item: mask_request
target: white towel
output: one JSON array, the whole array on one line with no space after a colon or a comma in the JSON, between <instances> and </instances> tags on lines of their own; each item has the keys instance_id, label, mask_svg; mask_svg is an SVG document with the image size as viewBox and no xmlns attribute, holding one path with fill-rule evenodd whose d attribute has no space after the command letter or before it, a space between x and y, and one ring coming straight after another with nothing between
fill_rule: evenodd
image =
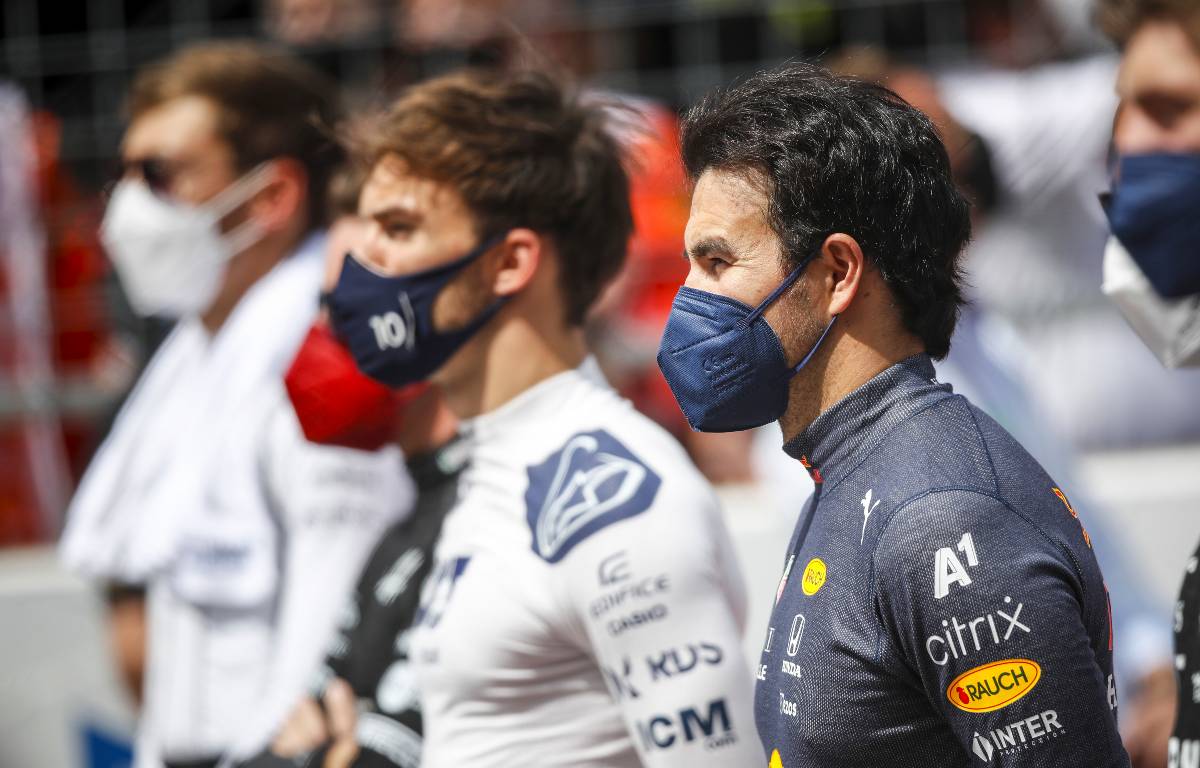
<instances>
[{"instance_id":1,"label":"white towel","mask_svg":"<svg viewBox=\"0 0 1200 768\"><path fill-rule=\"evenodd\" d=\"M182 320L155 355L121 411L112 430L89 467L72 502L59 551L69 568L88 575L139 584L180 557L221 558L223 541L264 542L265 549L253 554L274 574L268 515L260 487L253 428L262 424L265 391L277 387L316 312L322 268L323 237L314 236L254 285L211 339L197 319ZM236 580L246 600L259 599L271 589L259 567L250 567ZM212 590L241 603L222 586L212 589L189 578L185 567L176 577L197 599ZM241 515L219 514L234 499ZM197 538L184 532L202 532Z\"/></svg>"}]
</instances>

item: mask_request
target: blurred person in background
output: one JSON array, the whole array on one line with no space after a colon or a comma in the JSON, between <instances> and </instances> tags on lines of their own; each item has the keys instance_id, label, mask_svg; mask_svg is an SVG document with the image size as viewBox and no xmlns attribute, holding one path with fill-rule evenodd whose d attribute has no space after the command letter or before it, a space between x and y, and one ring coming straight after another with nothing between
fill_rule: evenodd
<instances>
[{"instance_id":1,"label":"blurred person in background","mask_svg":"<svg viewBox=\"0 0 1200 768\"><path fill-rule=\"evenodd\" d=\"M371 221L371 235L346 264L329 300L331 322L365 373L393 387L428 377L460 419L471 462L460 477L460 494L444 524L408 643L424 719L423 765L747 765L759 759L751 734L749 676L739 645L745 598L730 541L711 490L673 439L626 403L605 382L583 339L581 325L600 292L622 267L632 223L619 143L609 131L610 112L542 72L488 73L476 71L444 76L411 88L364 141L364 158L371 170L360 199L359 214Z\"/></svg>"},{"instance_id":2,"label":"blurred person in background","mask_svg":"<svg viewBox=\"0 0 1200 768\"><path fill-rule=\"evenodd\" d=\"M467 450L456 434L456 421L434 389L427 389L404 408L403 421L394 438L407 457L407 469L416 486L417 499L410 517L385 531L360 574L353 594L344 606L336 635L332 638L306 695L297 703L267 752L245 762L243 768L338 765L351 758L354 765L414 768L420 764L423 726L421 708L410 656L410 636L422 586L434 564L434 549L444 518L457 499L457 481L467 462ZM358 374L348 352L344 353L351 369Z\"/></svg>"},{"instance_id":3,"label":"blurred person in background","mask_svg":"<svg viewBox=\"0 0 1200 768\"><path fill-rule=\"evenodd\" d=\"M365 563L354 591L343 607L337 631L327 644L323 661L314 668L308 689L279 728L269 749L239 764L245 768L337 764L350 745L358 766L382 765L409 768L419 765L422 727L420 705L410 668L407 637L417 608L420 589L433 564L433 549L445 515L456 499L457 479L467 459L461 440L456 439L456 421L436 391L419 383L396 391L360 373L351 354L329 329L327 310L322 310L284 377L289 397L306 437L316 443L375 450L395 441L406 457L406 466L418 494L410 516L387 529ZM359 248L370 230L368 222L345 212L330 227L322 289L325 296L335 286L347 253ZM334 195L344 203L352 190L356 207L358 185L339 173ZM352 734L340 729L353 723ZM327 751L337 741L340 750Z\"/></svg>"},{"instance_id":4,"label":"blurred person in background","mask_svg":"<svg viewBox=\"0 0 1200 768\"><path fill-rule=\"evenodd\" d=\"M133 307L142 314L172 317L177 325L153 357L87 472L70 507L60 552L69 568L93 577L145 590L145 684L135 755L137 767L212 766L230 749L261 750L301 694L364 557L383 529L407 508L412 494L397 450L371 452L309 444L288 401L283 376L316 312L330 176L343 156L326 129L338 118L336 95L322 77L290 58L248 43L213 43L185 49L139 73L129 95L130 122L121 147L123 173L111 194L100 233ZM142 611L136 601L116 615L135 624ZM127 651L134 669L139 649L135 625Z\"/></svg>"},{"instance_id":5,"label":"blurred person in background","mask_svg":"<svg viewBox=\"0 0 1200 768\"><path fill-rule=\"evenodd\" d=\"M353 594L343 608L337 632L328 645L307 694L298 702L276 735L268 752L246 762L242 768L338 765L350 759L356 767L415 768L421 764L422 711L410 654L410 639L422 587L434 564L434 550L445 516L457 500L458 480L469 458L462 440L456 437L456 420L444 405L436 389L427 389L407 407L396 441L407 457L407 469L416 486L417 499L410 517L386 530L362 570Z\"/></svg>"},{"instance_id":6,"label":"blurred person in background","mask_svg":"<svg viewBox=\"0 0 1200 768\"><path fill-rule=\"evenodd\" d=\"M771 768L813 765L967 766L982 763L1070 766L1128 766L1117 730L1111 618L1102 576L1075 510L1037 463L1000 426L936 379L932 361L947 354L962 300L959 258L970 232L967 204L953 182L949 158L930 120L884 88L796 63L758 74L731 89L711 94L685 116L682 144L685 168L696 184L685 238L692 268L675 300L658 360L692 427L727 432L779 421L788 453L810 471L817 489L793 535L758 668L755 721Z\"/></svg>"},{"instance_id":7,"label":"blurred person in background","mask_svg":"<svg viewBox=\"0 0 1200 768\"><path fill-rule=\"evenodd\" d=\"M1108 226L1095 192L1106 185L1111 116L1117 104L1112 88L1117 66L1116 56L1069 40L1085 36L1079 0L1019 0L1014 4L992 0L972 0L975 40L992 63L940 71L934 79L946 114L988 147L996 186L996 205L970 247L965 262L969 299L1016 332L992 335L990 342L1014 363L1015 379L1030 393L1051 430L1077 451L1104 451L1200 440L1200 371L1171 375L1161 368L1101 292L1097 280ZM1063 61L1065 54L1094 53ZM1101 346L1093 341L1101 336L1109 341Z\"/></svg>"},{"instance_id":8,"label":"blurred person in background","mask_svg":"<svg viewBox=\"0 0 1200 768\"><path fill-rule=\"evenodd\" d=\"M1114 153L1113 178L1105 208L1112 232L1104 252L1103 289L1144 343L1167 368L1200 368L1200 152L1200 5L1192 0L1100 0L1097 7L1099 24L1123 52L1115 87L1119 100L1112 135ZM1137 723L1140 742L1133 754L1143 765L1198 768L1200 761L1200 547L1188 561L1173 615L1175 635L1174 686L1168 670L1142 695L1155 710ZM1194 413L1200 409L1194 399L1186 406Z\"/></svg>"}]
</instances>

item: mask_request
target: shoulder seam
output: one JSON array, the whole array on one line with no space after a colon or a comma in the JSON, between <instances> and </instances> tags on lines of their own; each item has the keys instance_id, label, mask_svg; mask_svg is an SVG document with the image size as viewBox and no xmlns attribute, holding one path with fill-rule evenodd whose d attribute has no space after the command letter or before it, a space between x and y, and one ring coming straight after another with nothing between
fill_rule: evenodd
<instances>
[{"instance_id":1,"label":"shoulder seam","mask_svg":"<svg viewBox=\"0 0 1200 768\"><path fill-rule=\"evenodd\" d=\"M991 455L990 449L983 435L977 419L968 401L967 406L967 412L972 421L977 435L983 448L992 472L992 483L994 492L999 496L998 473Z\"/></svg>"},{"instance_id":2,"label":"shoulder seam","mask_svg":"<svg viewBox=\"0 0 1200 768\"><path fill-rule=\"evenodd\" d=\"M926 490L903 501L885 518L872 549L869 573L873 605L878 597L877 570L877 553L879 544L894 519L917 502L936 494L954 492L969 493L996 501L1038 533L1069 566L1076 579L1082 599L1081 609L1086 613L1087 609L1087 586L1077 560L1072 553L1027 515L1018 510L999 495L991 494L971 488L951 486L946 486ZM876 645L877 660L882 651L882 645L886 637L885 628L876 616L879 639Z\"/></svg>"}]
</instances>

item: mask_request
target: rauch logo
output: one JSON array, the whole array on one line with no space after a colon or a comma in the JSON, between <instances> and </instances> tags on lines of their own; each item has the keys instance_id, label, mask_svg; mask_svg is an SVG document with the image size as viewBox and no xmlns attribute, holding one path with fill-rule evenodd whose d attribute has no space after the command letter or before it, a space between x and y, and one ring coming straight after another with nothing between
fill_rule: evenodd
<instances>
[{"instance_id":1,"label":"rauch logo","mask_svg":"<svg viewBox=\"0 0 1200 768\"><path fill-rule=\"evenodd\" d=\"M1040 679L1040 667L1036 662L1026 659L1010 659L977 667L964 673L952 681L947 689L947 699L960 710L977 713L999 710L1018 700L1031 691Z\"/></svg>"}]
</instances>

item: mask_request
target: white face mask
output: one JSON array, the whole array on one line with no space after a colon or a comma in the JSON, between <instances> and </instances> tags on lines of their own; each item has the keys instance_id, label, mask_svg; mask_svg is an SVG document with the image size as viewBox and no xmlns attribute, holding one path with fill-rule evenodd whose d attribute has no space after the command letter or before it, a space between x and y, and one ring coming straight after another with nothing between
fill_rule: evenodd
<instances>
[{"instance_id":1,"label":"white face mask","mask_svg":"<svg viewBox=\"0 0 1200 768\"><path fill-rule=\"evenodd\" d=\"M267 166L259 165L203 205L195 206L169 200L157 195L141 180L123 180L117 184L106 211L99 234L134 310L140 314L179 317L199 314L209 308L217 297L228 261L262 239L265 234L260 224L250 219L225 235L220 232L219 221L263 189L268 181Z\"/></svg>"},{"instance_id":2,"label":"white face mask","mask_svg":"<svg viewBox=\"0 0 1200 768\"><path fill-rule=\"evenodd\" d=\"M1169 368L1200 366L1200 294L1173 300L1164 299L1158 295L1131 256L1115 237L1110 237L1104 257L1102 290L1117 306L1125 318L1153 353Z\"/></svg>"}]
</instances>

